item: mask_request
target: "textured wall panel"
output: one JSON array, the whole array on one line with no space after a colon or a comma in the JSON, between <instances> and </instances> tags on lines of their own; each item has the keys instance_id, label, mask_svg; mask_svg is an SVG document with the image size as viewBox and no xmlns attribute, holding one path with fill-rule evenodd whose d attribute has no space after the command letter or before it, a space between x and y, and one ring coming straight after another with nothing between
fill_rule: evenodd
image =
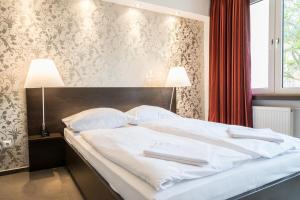
<instances>
[{"instance_id":1,"label":"textured wall panel","mask_svg":"<svg viewBox=\"0 0 300 200\"><path fill-rule=\"evenodd\" d=\"M186 67L193 86L186 89L179 89L178 96L178 112L184 116L203 118L204 114L203 109L203 23L197 21L169 16L157 13L130 8L100 1L84 0L1 0L0 5L0 125L0 141L11 140L12 146L8 148L0 147L0 170L4 170L26 166L28 162L27 147L25 96L23 86L31 59L39 57L48 57L54 60L62 76L66 86L79 87L106 87L131 86L140 87L163 86L170 66L181 65Z\"/></svg>"}]
</instances>

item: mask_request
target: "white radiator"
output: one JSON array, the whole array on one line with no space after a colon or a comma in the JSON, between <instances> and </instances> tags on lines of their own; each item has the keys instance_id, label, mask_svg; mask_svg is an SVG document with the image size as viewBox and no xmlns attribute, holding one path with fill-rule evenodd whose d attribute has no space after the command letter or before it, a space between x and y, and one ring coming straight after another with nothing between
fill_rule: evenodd
<instances>
[{"instance_id":1,"label":"white radiator","mask_svg":"<svg viewBox=\"0 0 300 200\"><path fill-rule=\"evenodd\" d=\"M282 133L293 136L293 112L292 108L284 107L271 107L257 106L253 106L253 124L254 128L270 128L274 131Z\"/></svg>"}]
</instances>

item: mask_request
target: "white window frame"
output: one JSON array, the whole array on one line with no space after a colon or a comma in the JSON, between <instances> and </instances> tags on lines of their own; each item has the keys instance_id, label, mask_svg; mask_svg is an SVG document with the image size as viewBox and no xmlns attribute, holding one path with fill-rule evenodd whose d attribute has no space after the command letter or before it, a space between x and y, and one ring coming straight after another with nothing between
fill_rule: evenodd
<instances>
[{"instance_id":1,"label":"white window frame","mask_svg":"<svg viewBox=\"0 0 300 200\"><path fill-rule=\"evenodd\" d=\"M275 0L276 2L276 19L275 36L276 40L275 49L275 91L276 94L299 94L300 92L300 87L288 88L284 88L283 85L283 44L284 40L283 29L283 17L284 11L283 13L284 5L284 0Z\"/></svg>"},{"instance_id":2,"label":"white window frame","mask_svg":"<svg viewBox=\"0 0 300 200\"><path fill-rule=\"evenodd\" d=\"M270 37L269 46L269 64L268 69L269 67L268 80L268 88L256 88L252 89L253 94L300 94L300 87L296 88L284 88L283 85L283 48L282 50L284 40L283 31L283 10L284 0L270 0L269 11L270 15L269 16L269 39Z\"/></svg>"},{"instance_id":3,"label":"white window frame","mask_svg":"<svg viewBox=\"0 0 300 200\"><path fill-rule=\"evenodd\" d=\"M259 94L274 93L275 82L274 78L275 72L274 65L275 65L274 61L275 53L274 47L275 23L275 8L276 8L274 0L270 0L269 3L269 52L268 71L268 87L266 88L253 88L252 91L253 94ZM257 1L253 3L257 3L261 1Z\"/></svg>"}]
</instances>

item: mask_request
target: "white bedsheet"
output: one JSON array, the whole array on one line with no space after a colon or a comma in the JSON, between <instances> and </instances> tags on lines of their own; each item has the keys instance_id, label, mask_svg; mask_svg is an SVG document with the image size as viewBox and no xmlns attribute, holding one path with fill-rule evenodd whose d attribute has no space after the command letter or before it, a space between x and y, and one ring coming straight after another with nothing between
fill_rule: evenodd
<instances>
[{"instance_id":1,"label":"white bedsheet","mask_svg":"<svg viewBox=\"0 0 300 200\"><path fill-rule=\"evenodd\" d=\"M251 139L236 139L229 136L227 132L228 128L236 129L241 131L243 130L250 131L255 131L255 129L248 128L240 126L232 126L218 123L214 123L200 120L186 118L178 119L165 119L140 123L139 126L151 129L157 131L179 136L185 137L197 140L202 141L221 146L241 152L250 155L255 158L272 158L279 155L283 154L291 150L295 150L297 147L300 151L300 140L297 141L293 138L286 135L280 134L284 140L284 142L279 144L272 142L265 141L261 140Z\"/></svg>"},{"instance_id":2,"label":"white bedsheet","mask_svg":"<svg viewBox=\"0 0 300 200\"><path fill-rule=\"evenodd\" d=\"M225 148L205 143L191 139L162 133L141 127L133 126L114 129L99 129L81 132L80 136L92 146L101 154L108 159L131 172L150 184L157 190L163 190L183 181L188 180L196 179L222 172L230 169L250 160L251 156L244 154ZM189 153L194 152L201 158L207 160L208 164L200 167L198 166L184 164L176 162L168 161L161 159L145 157L142 151L160 143L164 143L178 147L174 149L183 148ZM169 153L178 153L178 149L177 151L173 149L169 149Z\"/></svg>"},{"instance_id":3,"label":"white bedsheet","mask_svg":"<svg viewBox=\"0 0 300 200\"><path fill-rule=\"evenodd\" d=\"M258 187L296 172L300 171L300 153L295 153L277 157L273 159L265 160L260 160L248 163L228 171L212 176L186 182L180 183L166 190L158 192L154 190L151 186L126 170L118 166L105 158L97 152L86 142L82 138L79 134L75 134L71 131L65 128L65 138L74 148L78 150L85 159L106 179L113 189L121 195L124 199L133 200L137 199L142 200L150 199L153 200L223 200L237 195Z\"/></svg>"}]
</instances>

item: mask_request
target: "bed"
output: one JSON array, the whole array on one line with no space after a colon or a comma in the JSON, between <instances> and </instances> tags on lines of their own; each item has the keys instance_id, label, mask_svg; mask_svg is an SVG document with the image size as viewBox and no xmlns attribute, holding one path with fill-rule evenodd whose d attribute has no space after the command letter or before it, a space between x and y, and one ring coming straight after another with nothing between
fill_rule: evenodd
<instances>
[{"instance_id":1,"label":"bed","mask_svg":"<svg viewBox=\"0 0 300 200\"><path fill-rule=\"evenodd\" d=\"M46 90L46 110L51 113L47 118L49 131L64 131L66 143L66 166L83 195L87 199L168 199L172 200L183 199L286 199L288 194L288 199L297 199L300 195L300 177L298 172L300 168L300 156L297 154L292 154L281 156L271 160L255 161L242 166L236 169L212 176L196 180L183 182L168 189L161 192L157 192L150 186L137 177L106 159L94 150L82 139L80 135L73 133L64 127L60 120L64 117L82 110L94 107L113 107L124 111L138 105L145 104L153 105L168 108L169 100L171 93L171 88L66 88L62 89L50 89ZM31 133L37 133L39 129L30 125L32 120L36 121L40 120L39 105L39 89L27 89L28 127ZM292 165L294 169L286 168Z\"/></svg>"}]
</instances>

